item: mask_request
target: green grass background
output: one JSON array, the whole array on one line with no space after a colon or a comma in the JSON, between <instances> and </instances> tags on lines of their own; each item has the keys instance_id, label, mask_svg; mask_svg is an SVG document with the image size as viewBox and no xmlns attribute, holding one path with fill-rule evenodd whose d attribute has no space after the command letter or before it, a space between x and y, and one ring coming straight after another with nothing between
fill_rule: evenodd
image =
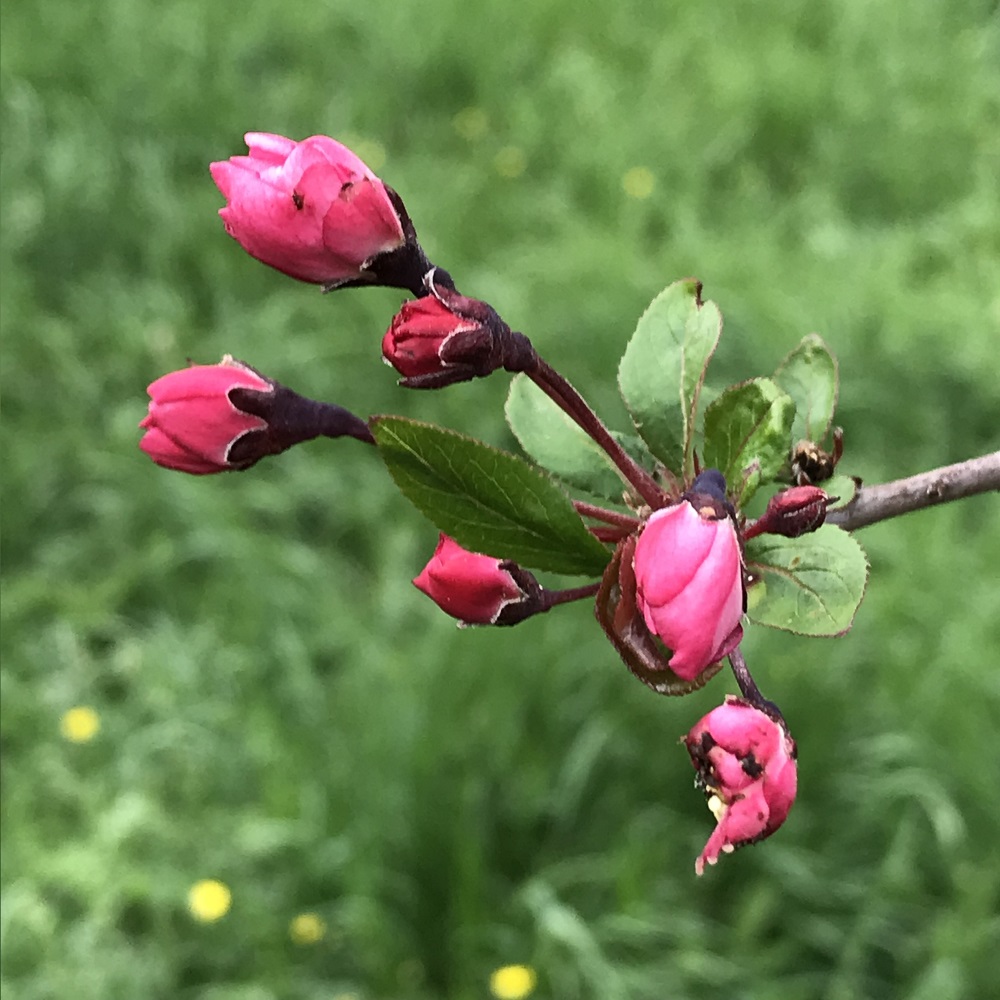
<instances>
[{"instance_id":1,"label":"green grass background","mask_svg":"<svg viewBox=\"0 0 1000 1000\"><path fill-rule=\"evenodd\" d=\"M409 584L433 549L437 534L391 487L374 454L352 442L313 442L240 475L195 479L157 469L136 449L146 384L165 371L230 352L302 391L365 412L417 414L504 445L505 375L427 395L400 390L379 358L379 340L401 297L391 289L322 294L254 263L223 233L207 162L241 152L244 130L330 134L357 144L404 197L431 257L451 270L463 291L489 300L614 421L623 419L612 374L637 316L668 281L696 274L727 319L714 373L731 381L768 372L805 332L818 330L840 356L847 471L877 482L1000 447L1000 48L996 3L979 0L664 3L638 0L592 7L564 2L230 3L47 0L5 6L2 36L3 615L1 987L8 1000L303 1000L486 997L490 970L517 961L538 969L538 998L955 999L989 996L997 983L1000 895L1000 605L998 500L984 496L864 530L873 576L854 631L842 640L806 640L756 629L744 645L762 687L783 706L801 747L799 800L780 834L695 878L692 863L712 827L678 737L728 690L723 677L685 701L659 699L632 679L581 604L504 631L458 630ZM231 886L233 908L218 924L198 924L185 909L189 886L211 876ZM79 703L98 710L103 729L89 745L60 738L61 713ZM288 921L304 910L321 914L329 933L308 948L289 940ZM645 201L627 197L621 178L636 165L652 170L656 189ZM474 107L486 118L482 135L455 128L455 115ZM520 176L497 171L523 157Z\"/></svg>"}]
</instances>

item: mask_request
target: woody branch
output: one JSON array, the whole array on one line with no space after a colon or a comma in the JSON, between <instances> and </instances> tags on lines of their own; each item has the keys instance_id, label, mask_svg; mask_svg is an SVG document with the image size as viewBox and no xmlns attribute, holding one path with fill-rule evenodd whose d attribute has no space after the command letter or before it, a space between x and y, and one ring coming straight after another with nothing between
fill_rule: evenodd
<instances>
[{"instance_id":1,"label":"woody branch","mask_svg":"<svg viewBox=\"0 0 1000 1000\"><path fill-rule=\"evenodd\" d=\"M837 525L845 530L852 531L877 522L939 504L990 491L1000 491L1000 451L890 482L861 488L851 502L841 509L828 511L825 523Z\"/></svg>"}]
</instances>

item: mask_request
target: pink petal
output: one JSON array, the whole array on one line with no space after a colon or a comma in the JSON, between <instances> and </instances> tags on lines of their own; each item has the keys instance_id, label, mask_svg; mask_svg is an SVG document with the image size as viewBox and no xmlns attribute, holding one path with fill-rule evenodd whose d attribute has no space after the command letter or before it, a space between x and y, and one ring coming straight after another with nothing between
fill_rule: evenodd
<instances>
[{"instance_id":1,"label":"pink petal","mask_svg":"<svg viewBox=\"0 0 1000 1000\"><path fill-rule=\"evenodd\" d=\"M200 455L189 451L160 430L152 427L140 441L138 446L158 464L164 467L193 474L209 474L224 471L226 467L224 463L213 462Z\"/></svg>"},{"instance_id":2,"label":"pink petal","mask_svg":"<svg viewBox=\"0 0 1000 1000\"><path fill-rule=\"evenodd\" d=\"M720 853L728 853L738 847L760 837L766 829L769 813L768 805L760 788L754 787L749 790L744 798L739 799L728 805L695 864L695 869L698 876L703 873L705 864L716 864Z\"/></svg>"},{"instance_id":3,"label":"pink petal","mask_svg":"<svg viewBox=\"0 0 1000 1000\"><path fill-rule=\"evenodd\" d=\"M327 161L334 167L344 183L365 178L376 179L375 175L368 167L352 150L328 136L319 135L304 139L302 145L308 144L321 152Z\"/></svg>"},{"instance_id":4,"label":"pink petal","mask_svg":"<svg viewBox=\"0 0 1000 1000\"><path fill-rule=\"evenodd\" d=\"M381 183L376 180L362 180L341 191L339 199L332 204L323 222L323 241L328 250L337 257L357 262L359 266L379 253L395 249L402 245L405 238L400 221Z\"/></svg>"},{"instance_id":5,"label":"pink petal","mask_svg":"<svg viewBox=\"0 0 1000 1000\"><path fill-rule=\"evenodd\" d=\"M249 132L243 135L251 157L275 165L279 165L285 161L297 145L295 141L280 135L260 132Z\"/></svg>"}]
</instances>

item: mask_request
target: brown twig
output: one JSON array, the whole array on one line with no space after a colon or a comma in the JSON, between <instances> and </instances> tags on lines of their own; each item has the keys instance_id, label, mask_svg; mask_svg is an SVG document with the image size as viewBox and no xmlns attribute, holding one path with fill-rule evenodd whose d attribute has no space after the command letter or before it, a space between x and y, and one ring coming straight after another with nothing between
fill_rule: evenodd
<instances>
[{"instance_id":1,"label":"brown twig","mask_svg":"<svg viewBox=\"0 0 1000 1000\"><path fill-rule=\"evenodd\" d=\"M990 491L1000 491L1000 451L894 481L861 488L850 502L842 508L828 511L825 523L837 525L845 530L852 531L880 521L939 504Z\"/></svg>"}]
</instances>

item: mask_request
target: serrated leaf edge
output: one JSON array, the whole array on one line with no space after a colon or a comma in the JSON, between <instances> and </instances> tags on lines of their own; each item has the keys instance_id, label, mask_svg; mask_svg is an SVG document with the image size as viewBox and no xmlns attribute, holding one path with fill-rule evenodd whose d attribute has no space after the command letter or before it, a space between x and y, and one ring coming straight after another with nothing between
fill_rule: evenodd
<instances>
[{"instance_id":1,"label":"serrated leaf edge","mask_svg":"<svg viewBox=\"0 0 1000 1000\"><path fill-rule=\"evenodd\" d=\"M853 627L855 619L867 592L867 588L870 578L871 565L866 550L849 532L844 532L854 541L863 556L865 565L865 577L861 594L848 623L845 628L839 631L826 633L804 632L795 629L755 619L749 611L746 616L752 624L809 638L839 638L845 636ZM771 572L778 572L794 578L795 574L787 570L780 570L770 565L754 562L748 559L745 564L748 570L754 567L764 568ZM800 584L803 590L816 594L813 589ZM817 597L820 604L825 607L822 601Z\"/></svg>"}]
</instances>

